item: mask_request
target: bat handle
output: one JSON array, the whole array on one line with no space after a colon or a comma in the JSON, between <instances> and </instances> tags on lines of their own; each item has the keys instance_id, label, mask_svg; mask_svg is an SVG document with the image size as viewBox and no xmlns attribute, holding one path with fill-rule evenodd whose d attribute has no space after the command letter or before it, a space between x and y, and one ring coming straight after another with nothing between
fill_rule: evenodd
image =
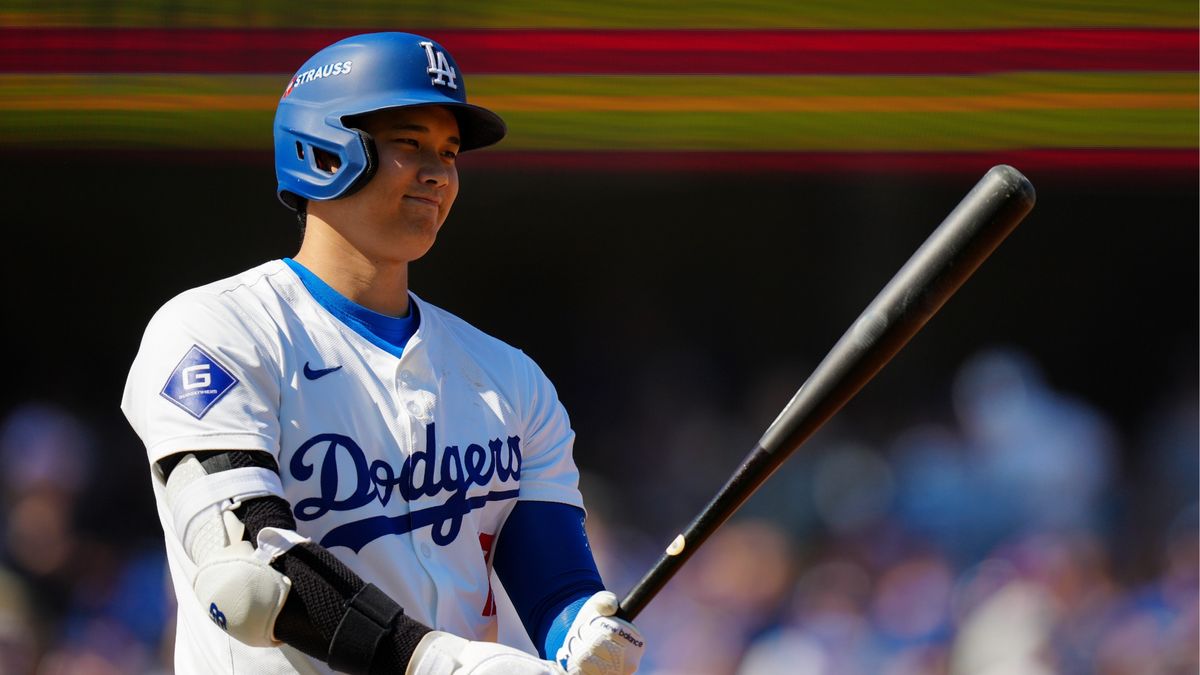
<instances>
[{"instance_id":1,"label":"bat handle","mask_svg":"<svg viewBox=\"0 0 1200 675\"><path fill-rule=\"evenodd\" d=\"M763 482L787 457L786 453L767 452L757 444L748 454L743 462L708 504L680 535L674 539L651 569L620 602L617 617L631 622L655 596L675 573L695 552L753 493L755 487Z\"/></svg>"}]
</instances>

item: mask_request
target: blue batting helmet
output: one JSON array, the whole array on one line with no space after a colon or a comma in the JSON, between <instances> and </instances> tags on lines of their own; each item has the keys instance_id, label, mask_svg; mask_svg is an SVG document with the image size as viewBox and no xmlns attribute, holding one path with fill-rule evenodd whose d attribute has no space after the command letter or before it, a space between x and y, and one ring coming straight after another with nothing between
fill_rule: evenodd
<instances>
[{"instance_id":1,"label":"blue batting helmet","mask_svg":"<svg viewBox=\"0 0 1200 675\"><path fill-rule=\"evenodd\" d=\"M274 123L275 163L280 201L295 210L302 199L329 200L350 194L366 183L374 173L376 163L374 143L368 134L345 125L347 117L395 107L438 105L447 107L457 116L463 152L495 143L507 133L501 117L484 108L466 103L465 83L454 60L442 46L427 38L407 33L391 32L353 36L328 46L311 57L291 79L277 107ZM336 172L320 168L313 153L317 148L339 159Z\"/></svg>"}]
</instances>

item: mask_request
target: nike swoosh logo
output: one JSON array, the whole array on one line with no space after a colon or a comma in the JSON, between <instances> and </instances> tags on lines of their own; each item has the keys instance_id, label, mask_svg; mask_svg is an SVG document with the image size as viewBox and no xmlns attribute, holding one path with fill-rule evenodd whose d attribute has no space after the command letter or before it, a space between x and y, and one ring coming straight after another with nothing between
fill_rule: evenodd
<instances>
[{"instance_id":1,"label":"nike swoosh logo","mask_svg":"<svg viewBox=\"0 0 1200 675\"><path fill-rule=\"evenodd\" d=\"M306 362L303 369L304 375L308 380L316 380L342 368L340 365L333 367L321 369L312 369L309 364L309 362Z\"/></svg>"}]
</instances>

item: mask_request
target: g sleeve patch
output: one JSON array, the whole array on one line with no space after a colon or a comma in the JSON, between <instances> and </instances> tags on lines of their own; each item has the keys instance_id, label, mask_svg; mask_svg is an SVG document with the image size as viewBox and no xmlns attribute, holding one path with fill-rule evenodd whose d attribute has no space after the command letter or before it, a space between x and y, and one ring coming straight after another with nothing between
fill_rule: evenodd
<instances>
[{"instance_id":1,"label":"g sleeve patch","mask_svg":"<svg viewBox=\"0 0 1200 675\"><path fill-rule=\"evenodd\" d=\"M237 379L224 368L211 356L194 344L184 356L171 374L159 394L200 420L214 404L238 383Z\"/></svg>"}]
</instances>

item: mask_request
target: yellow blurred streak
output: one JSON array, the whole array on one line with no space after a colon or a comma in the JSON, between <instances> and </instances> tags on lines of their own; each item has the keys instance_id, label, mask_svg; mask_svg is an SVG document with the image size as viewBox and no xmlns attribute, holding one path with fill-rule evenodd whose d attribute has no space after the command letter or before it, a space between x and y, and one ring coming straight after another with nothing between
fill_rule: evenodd
<instances>
[{"instance_id":1,"label":"yellow blurred streak","mask_svg":"<svg viewBox=\"0 0 1200 675\"><path fill-rule=\"evenodd\" d=\"M286 0L5 0L0 9L0 26L69 26L246 27L383 28L393 30L464 28L840 28L894 29L917 28L950 29L993 27L1131 27L1135 26L1188 27L1196 25L1196 0L973 0L956 4L942 0L737 0L604 0L459 0L453 3L423 3L388 0L342 0L338 2L297 2Z\"/></svg>"},{"instance_id":2,"label":"yellow blurred streak","mask_svg":"<svg viewBox=\"0 0 1200 675\"><path fill-rule=\"evenodd\" d=\"M570 112L593 111L634 112L722 112L733 113L764 112L927 112L932 113L1019 110L1120 109L1189 109L1198 107L1196 96L1186 94L1137 93L1038 93L1000 95L954 96L822 96L787 97L773 96L633 96L629 97L538 95L479 96L475 103L503 112ZM49 96L31 93L10 95L0 99L0 110L19 111L57 110L92 111L249 111L274 110L279 98L273 95L148 94L130 95L101 95L81 94Z\"/></svg>"}]
</instances>

